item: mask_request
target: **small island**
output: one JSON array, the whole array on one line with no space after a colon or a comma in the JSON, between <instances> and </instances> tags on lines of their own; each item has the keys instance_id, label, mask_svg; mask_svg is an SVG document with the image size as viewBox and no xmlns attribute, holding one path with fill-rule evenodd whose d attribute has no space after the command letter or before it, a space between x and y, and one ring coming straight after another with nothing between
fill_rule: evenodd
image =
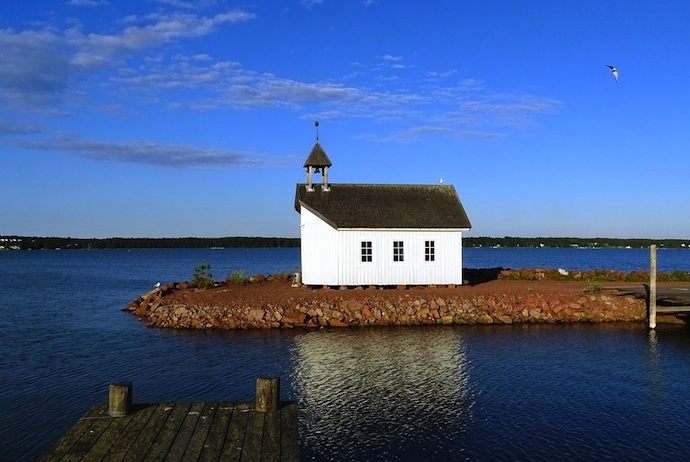
<instances>
[{"instance_id":1,"label":"small island","mask_svg":"<svg viewBox=\"0 0 690 462\"><path fill-rule=\"evenodd\" d=\"M149 327L181 329L255 329L332 328L427 325L603 322L644 322L647 315L647 299L631 288L641 288L650 277L647 271L631 272L596 270L569 273L562 270L538 268L518 270L495 268L493 269L465 269L466 284L458 286L332 287L309 287L293 281L293 275L254 276L244 279L212 282L206 289L190 282L170 283L157 288L131 302L125 309L146 322ZM690 274L656 274L660 287L670 286L690 289ZM686 323L682 314L659 314L658 323Z\"/></svg>"}]
</instances>

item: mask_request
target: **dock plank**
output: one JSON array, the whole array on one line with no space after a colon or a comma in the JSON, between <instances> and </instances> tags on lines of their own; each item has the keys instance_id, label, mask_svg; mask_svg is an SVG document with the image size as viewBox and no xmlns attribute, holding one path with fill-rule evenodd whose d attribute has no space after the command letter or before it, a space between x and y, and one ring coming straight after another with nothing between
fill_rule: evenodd
<instances>
[{"instance_id":1,"label":"dock plank","mask_svg":"<svg viewBox=\"0 0 690 462\"><path fill-rule=\"evenodd\" d=\"M159 432L167 420L173 407L173 404L158 404L153 410L152 414L139 434L127 451L124 459L129 462L142 461L148 460L146 456L158 435Z\"/></svg>"},{"instance_id":2,"label":"dock plank","mask_svg":"<svg viewBox=\"0 0 690 462\"><path fill-rule=\"evenodd\" d=\"M88 453L90 459L93 447L103 436L108 430L108 428L115 419L115 418L108 415L107 408L104 406L101 417L93 417L91 425L74 444L61 460L61 462L76 462L82 460Z\"/></svg>"},{"instance_id":3,"label":"dock plank","mask_svg":"<svg viewBox=\"0 0 690 462\"><path fill-rule=\"evenodd\" d=\"M251 412L247 414L247 422L245 428L244 443L242 446L241 456L239 460L243 462L256 461L261 459L262 444L264 433L264 422L268 413Z\"/></svg>"},{"instance_id":4,"label":"dock plank","mask_svg":"<svg viewBox=\"0 0 690 462\"><path fill-rule=\"evenodd\" d=\"M149 450L146 455L146 462L164 461L172 445L178 434L179 430L187 416L191 405L182 403L172 405L172 409L166 408L166 411L169 412L169 416L159 431Z\"/></svg>"},{"instance_id":5,"label":"dock plank","mask_svg":"<svg viewBox=\"0 0 690 462\"><path fill-rule=\"evenodd\" d=\"M90 450L88 454L89 460L98 461L104 460L112 447L116 444L117 440L124 435L125 429L132 419L130 416L124 418L120 417L110 417L110 424L107 429L107 431L103 431L102 433Z\"/></svg>"},{"instance_id":6,"label":"dock plank","mask_svg":"<svg viewBox=\"0 0 690 462\"><path fill-rule=\"evenodd\" d=\"M282 462L299 462L299 440L298 429L296 424L298 420L296 403L286 403L281 408L281 420L280 441L281 451L280 458Z\"/></svg>"},{"instance_id":7,"label":"dock plank","mask_svg":"<svg viewBox=\"0 0 690 462\"><path fill-rule=\"evenodd\" d=\"M243 451L243 446L245 442L245 436L247 423L250 411L249 403L242 403L235 406L230 423L225 436L225 442L222 449L221 456L221 460L226 461L239 461Z\"/></svg>"},{"instance_id":8,"label":"dock plank","mask_svg":"<svg viewBox=\"0 0 690 462\"><path fill-rule=\"evenodd\" d=\"M296 404L285 402L277 412L258 412L254 402L224 402L218 403L168 403L133 406L131 413L123 417L108 416L108 405L95 406L66 433L42 460L47 462L58 461L120 462L125 461L257 461L299 461L299 449Z\"/></svg>"},{"instance_id":9,"label":"dock plank","mask_svg":"<svg viewBox=\"0 0 690 462\"><path fill-rule=\"evenodd\" d=\"M656 310L657 313L685 313L690 312L690 306L672 305L663 306L657 305Z\"/></svg>"},{"instance_id":10,"label":"dock plank","mask_svg":"<svg viewBox=\"0 0 690 462\"><path fill-rule=\"evenodd\" d=\"M94 406L87 412L86 416L79 420L58 442L50 453L40 460L43 462L52 462L61 460L79 440L90 428L95 422L95 418L102 417L107 410L102 406Z\"/></svg>"},{"instance_id":11,"label":"dock plank","mask_svg":"<svg viewBox=\"0 0 690 462\"><path fill-rule=\"evenodd\" d=\"M234 411L234 404L220 403L216 403L213 408L214 410L213 420L199 458L200 462L214 462L220 460L220 456L224 446L227 430Z\"/></svg>"},{"instance_id":12,"label":"dock plank","mask_svg":"<svg viewBox=\"0 0 690 462\"><path fill-rule=\"evenodd\" d=\"M157 406L155 405L141 405L136 407L133 414L120 418L125 424L124 430L119 434L117 438L111 438L113 444L102 459L105 462L121 462L125 460L127 453L145 427L152 416Z\"/></svg>"},{"instance_id":13,"label":"dock plank","mask_svg":"<svg viewBox=\"0 0 690 462\"><path fill-rule=\"evenodd\" d=\"M280 438L281 426L281 412L279 409L278 411L265 413L263 431L261 453L261 462L280 462L280 446L281 442Z\"/></svg>"},{"instance_id":14,"label":"dock plank","mask_svg":"<svg viewBox=\"0 0 690 462\"><path fill-rule=\"evenodd\" d=\"M204 403L197 422L192 435L181 460L184 462L190 462L199 460L203 449L206 443L213 420L217 403Z\"/></svg>"},{"instance_id":15,"label":"dock plank","mask_svg":"<svg viewBox=\"0 0 690 462\"><path fill-rule=\"evenodd\" d=\"M204 403L195 403L190 405L173 441L169 448L165 457L165 460L171 462L177 462L181 461L194 432L204 406Z\"/></svg>"}]
</instances>

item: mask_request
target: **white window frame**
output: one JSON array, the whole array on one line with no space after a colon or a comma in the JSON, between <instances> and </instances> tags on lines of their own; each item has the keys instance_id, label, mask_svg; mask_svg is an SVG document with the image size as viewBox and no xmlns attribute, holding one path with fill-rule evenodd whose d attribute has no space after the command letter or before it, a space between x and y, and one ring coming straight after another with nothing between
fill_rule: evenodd
<instances>
[{"instance_id":1,"label":"white window frame","mask_svg":"<svg viewBox=\"0 0 690 462\"><path fill-rule=\"evenodd\" d=\"M393 243L393 260L392 258L393 263L405 263L404 241L400 240L394 240Z\"/></svg>"}]
</instances>

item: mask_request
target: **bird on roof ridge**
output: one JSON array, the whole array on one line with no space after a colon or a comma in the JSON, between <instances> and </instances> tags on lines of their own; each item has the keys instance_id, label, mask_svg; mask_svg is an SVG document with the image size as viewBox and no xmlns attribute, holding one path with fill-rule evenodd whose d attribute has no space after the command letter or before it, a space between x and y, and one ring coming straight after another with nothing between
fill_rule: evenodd
<instances>
[{"instance_id":1,"label":"bird on roof ridge","mask_svg":"<svg viewBox=\"0 0 690 462\"><path fill-rule=\"evenodd\" d=\"M612 73L614 77L616 82L618 82L618 72L616 66L606 65Z\"/></svg>"}]
</instances>

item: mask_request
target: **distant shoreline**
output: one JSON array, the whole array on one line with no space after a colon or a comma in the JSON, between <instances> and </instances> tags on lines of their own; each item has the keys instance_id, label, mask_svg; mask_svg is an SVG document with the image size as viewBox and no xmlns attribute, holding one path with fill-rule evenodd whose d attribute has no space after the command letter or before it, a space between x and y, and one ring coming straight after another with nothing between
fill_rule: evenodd
<instances>
[{"instance_id":1,"label":"distant shoreline","mask_svg":"<svg viewBox=\"0 0 690 462\"><path fill-rule=\"evenodd\" d=\"M122 249L168 248L300 248L300 238L276 237L252 237L242 236L211 238L188 237L178 238L91 238L47 237L7 235L0 237L0 250L41 250ZM690 248L690 239L597 238L557 237L538 237L534 238L514 237L465 237L463 239L463 247L468 248L648 248L653 244L660 248Z\"/></svg>"}]
</instances>

